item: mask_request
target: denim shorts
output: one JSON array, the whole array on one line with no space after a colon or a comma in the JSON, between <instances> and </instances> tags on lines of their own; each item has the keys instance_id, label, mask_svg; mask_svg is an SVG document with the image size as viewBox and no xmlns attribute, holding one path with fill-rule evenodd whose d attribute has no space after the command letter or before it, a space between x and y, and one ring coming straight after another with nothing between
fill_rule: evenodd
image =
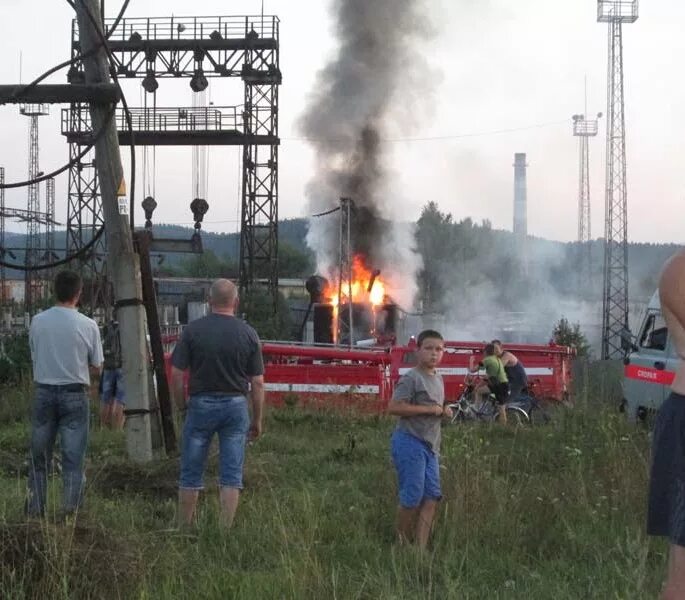
<instances>
[{"instance_id":1,"label":"denim shorts","mask_svg":"<svg viewBox=\"0 0 685 600\"><path fill-rule=\"evenodd\" d=\"M121 368L115 369L107 369L102 371L102 388L101 401L105 404L110 404L114 398L120 404L125 405L125 401L123 377L123 373Z\"/></svg>"},{"instance_id":2,"label":"denim shorts","mask_svg":"<svg viewBox=\"0 0 685 600\"><path fill-rule=\"evenodd\" d=\"M220 455L219 470L219 482L222 487L243 489L242 476L246 441L250 423L249 413L245 396L220 396L194 395L189 398L186 418L184 423L179 488L184 489L199 490L204 488L203 479L209 447L214 434L218 434Z\"/></svg>"},{"instance_id":3,"label":"denim shorts","mask_svg":"<svg viewBox=\"0 0 685 600\"><path fill-rule=\"evenodd\" d=\"M424 499L440 500L442 496L440 481L438 458L426 442L412 435L401 430L395 430L391 438L391 450L393 462L397 471L399 492L399 503L404 508L417 508Z\"/></svg>"}]
</instances>

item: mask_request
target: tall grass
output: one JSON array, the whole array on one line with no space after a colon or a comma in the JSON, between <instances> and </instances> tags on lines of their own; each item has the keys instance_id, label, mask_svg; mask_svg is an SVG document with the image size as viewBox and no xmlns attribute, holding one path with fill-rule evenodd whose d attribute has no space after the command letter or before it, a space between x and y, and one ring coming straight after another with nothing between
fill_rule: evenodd
<instances>
[{"instance_id":1,"label":"tall grass","mask_svg":"<svg viewBox=\"0 0 685 600\"><path fill-rule=\"evenodd\" d=\"M25 483L23 475L0 467L0 598L244 598L502 599L656 598L665 567L665 542L646 538L643 531L649 439L647 430L627 424L612 404L580 388L576 407L556 410L551 425L528 430L487 425L445 426L443 433L442 472L444 494L430 551L425 554L394 544L395 479L389 457L390 419L308 412L293 407L269 414L264 437L248 449L244 492L234 529L227 535L219 529L215 481L216 457L211 457L196 533L175 531L176 460L170 460L143 467L133 466L123 457L123 435L95 431L89 453L87 507L75 524L26 524L21 512ZM23 460L28 424L12 422L0 430L0 451Z\"/></svg>"}]
</instances>

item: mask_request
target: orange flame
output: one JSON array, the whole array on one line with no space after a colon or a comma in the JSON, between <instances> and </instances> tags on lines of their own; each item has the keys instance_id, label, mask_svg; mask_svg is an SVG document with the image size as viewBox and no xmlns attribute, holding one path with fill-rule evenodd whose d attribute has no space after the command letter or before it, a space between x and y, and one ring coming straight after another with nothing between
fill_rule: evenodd
<instances>
[{"instance_id":1,"label":"orange flame","mask_svg":"<svg viewBox=\"0 0 685 600\"><path fill-rule=\"evenodd\" d=\"M368 287L373 277L373 271L365 266L363 258L359 255L353 256L352 269L351 296L353 302L370 303L375 307L383 304L386 299L386 287L380 275L375 278L370 291L368 291ZM337 308L338 300L338 290L337 285L330 285L326 292L331 299L333 306ZM343 296L347 297L350 291L350 287L347 280L342 280L342 287Z\"/></svg>"}]
</instances>

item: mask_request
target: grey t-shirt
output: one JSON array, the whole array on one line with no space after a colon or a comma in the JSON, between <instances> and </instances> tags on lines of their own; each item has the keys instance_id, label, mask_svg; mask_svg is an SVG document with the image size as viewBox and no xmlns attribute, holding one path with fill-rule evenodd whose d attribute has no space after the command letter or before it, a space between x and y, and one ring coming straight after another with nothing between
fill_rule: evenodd
<instances>
[{"instance_id":1,"label":"grey t-shirt","mask_svg":"<svg viewBox=\"0 0 685 600\"><path fill-rule=\"evenodd\" d=\"M190 369L189 390L190 395L206 394L211 395L243 395L248 393L250 378L264 374L263 359L258 335L252 327L237 317L213 313L190 323L184 328L180 339L175 346L172 357L172 365L180 370Z\"/></svg>"},{"instance_id":2,"label":"grey t-shirt","mask_svg":"<svg viewBox=\"0 0 685 600\"><path fill-rule=\"evenodd\" d=\"M86 385L90 383L89 365L99 367L103 361L102 345L99 329L95 321L80 313L75 309L55 306L36 315L32 320L29 331L29 342L33 366L33 380L38 383L54 385L62 385L78 383Z\"/></svg>"},{"instance_id":3,"label":"grey t-shirt","mask_svg":"<svg viewBox=\"0 0 685 600\"><path fill-rule=\"evenodd\" d=\"M437 404L443 407L444 401L444 385L442 376L436 373L431 375L416 368L412 368L400 378L394 390L393 400L404 401L411 404L422 405ZM402 430L428 443L435 454L439 453L441 434L441 417L430 415L418 415L409 417L400 417L396 428Z\"/></svg>"}]
</instances>

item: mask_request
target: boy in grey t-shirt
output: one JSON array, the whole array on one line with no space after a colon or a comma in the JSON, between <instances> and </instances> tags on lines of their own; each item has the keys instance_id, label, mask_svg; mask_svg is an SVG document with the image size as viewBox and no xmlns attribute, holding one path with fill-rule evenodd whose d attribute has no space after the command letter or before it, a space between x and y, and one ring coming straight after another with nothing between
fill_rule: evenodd
<instances>
[{"instance_id":1,"label":"boy in grey t-shirt","mask_svg":"<svg viewBox=\"0 0 685 600\"><path fill-rule=\"evenodd\" d=\"M388 407L388 413L400 417L391 440L392 459L398 475L399 493L399 504L397 520L397 532L400 543L414 540L419 547L426 548L438 502L441 497L438 458L441 434L441 417L451 417L451 409L444 406L444 386L442 378L436 370L444 351L444 343L441 334L432 330L425 330L418 335L417 365L400 378Z\"/></svg>"}]
</instances>

